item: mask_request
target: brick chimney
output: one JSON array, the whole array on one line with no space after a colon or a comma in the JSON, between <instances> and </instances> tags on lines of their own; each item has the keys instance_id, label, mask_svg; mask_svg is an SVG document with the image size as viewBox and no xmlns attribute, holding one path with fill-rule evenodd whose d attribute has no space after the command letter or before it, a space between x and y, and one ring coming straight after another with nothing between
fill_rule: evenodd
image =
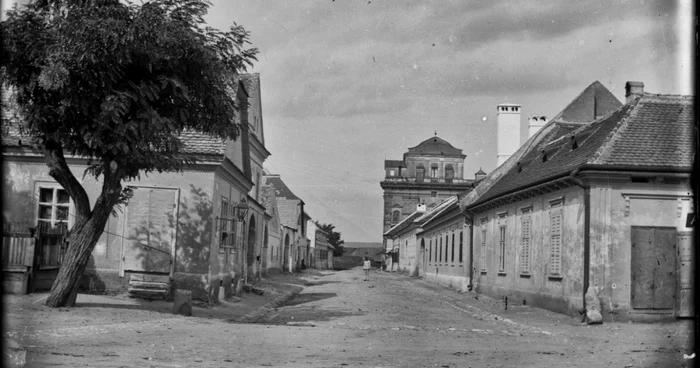
<instances>
[{"instance_id":1,"label":"brick chimney","mask_svg":"<svg viewBox=\"0 0 700 368\"><path fill-rule=\"evenodd\" d=\"M644 83L637 81L628 81L625 86L626 94L626 103L629 103L635 99L642 96L644 93Z\"/></svg>"}]
</instances>

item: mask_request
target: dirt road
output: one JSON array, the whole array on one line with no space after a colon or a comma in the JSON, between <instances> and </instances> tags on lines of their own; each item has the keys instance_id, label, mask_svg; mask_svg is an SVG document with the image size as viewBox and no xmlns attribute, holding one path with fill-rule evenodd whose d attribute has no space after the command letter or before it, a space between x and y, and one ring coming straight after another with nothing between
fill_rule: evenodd
<instances>
[{"instance_id":1,"label":"dirt road","mask_svg":"<svg viewBox=\"0 0 700 368\"><path fill-rule=\"evenodd\" d=\"M690 354L691 321L650 324L611 323L595 326L587 326L570 317L524 306L509 305L506 311L503 303L471 293L459 293L416 279L394 274L373 272L370 282L363 281L362 269L306 275L304 290L286 305L228 318L225 313L196 317L180 317L169 314L167 307L145 310L106 305L76 308L64 311L42 308L6 309L7 327L6 336L17 340L27 352L27 367L59 366L76 367L378 367L685 367L693 360L683 360L683 353Z\"/></svg>"}]
</instances>

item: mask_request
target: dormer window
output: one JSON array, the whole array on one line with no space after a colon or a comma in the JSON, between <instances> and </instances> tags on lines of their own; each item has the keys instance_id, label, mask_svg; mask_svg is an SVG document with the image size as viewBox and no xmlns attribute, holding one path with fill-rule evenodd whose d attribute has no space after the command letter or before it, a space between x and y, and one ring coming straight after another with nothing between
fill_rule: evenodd
<instances>
[{"instance_id":1,"label":"dormer window","mask_svg":"<svg viewBox=\"0 0 700 368\"><path fill-rule=\"evenodd\" d=\"M542 163L547 162L548 158L547 152L543 150L542 153Z\"/></svg>"},{"instance_id":2,"label":"dormer window","mask_svg":"<svg viewBox=\"0 0 700 368\"><path fill-rule=\"evenodd\" d=\"M576 136L571 136L571 146L572 150L574 150L578 148L578 144L577 141Z\"/></svg>"}]
</instances>

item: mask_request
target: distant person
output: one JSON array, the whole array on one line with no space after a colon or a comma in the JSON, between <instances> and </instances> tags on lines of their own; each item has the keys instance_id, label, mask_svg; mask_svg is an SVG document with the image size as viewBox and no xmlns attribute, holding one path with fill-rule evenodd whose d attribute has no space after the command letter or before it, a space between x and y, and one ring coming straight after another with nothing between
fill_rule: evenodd
<instances>
[{"instance_id":1,"label":"distant person","mask_svg":"<svg viewBox=\"0 0 700 368\"><path fill-rule=\"evenodd\" d=\"M364 257L363 268L365 274L365 278L364 281L369 281L369 275L371 267L371 262L368 257Z\"/></svg>"}]
</instances>

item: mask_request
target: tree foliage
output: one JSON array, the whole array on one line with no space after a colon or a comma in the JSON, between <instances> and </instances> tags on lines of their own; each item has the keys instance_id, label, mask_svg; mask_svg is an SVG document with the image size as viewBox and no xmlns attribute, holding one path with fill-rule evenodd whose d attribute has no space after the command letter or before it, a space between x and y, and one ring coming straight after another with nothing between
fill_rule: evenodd
<instances>
[{"instance_id":1,"label":"tree foliage","mask_svg":"<svg viewBox=\"0 0 700 368\"><path fill-rule=\"evenodd\" d=\"M323 224L316 221L315 224L322 230L328 234L328 243L334 247L333 256L336 257L341 257L344 252L344 248L342 245L344 244L344 240L341 239L341 232L337 232L333 229L335 229L335 225L328 223L329 224L323 223Z\"/></svg>"},{"instance_id":2,"label":"tree foliage","mask_svg":"<svg viewBox=\"0 0 700 368\"><path fill-rule=\"evenodd\" d=\"M149 0L140 5L112 0L43 0L9 11L1 26L4 53L1 64L2 82L13 91L13 101L21 121L23 133L32 137L37 149L43 152L52 177L65 188L75 203L76 215L67 256L73 251L76 259L68 257L59 274L59 282L66 267L81 275L85 265L79 261L91 252L105 223L115 204L127 199L129 193L121 183L152 172L177 171L195 159L185 154L180 133L191 130L235 140L241 132L237 118L238 107L232 97L237 75L253 63L258 50L249 46L249 33L241 26L233 24L227 32L207 27L203 19L210 5L205 0ZM103 181L102 190L92 209L85 190L66 164L66 154L87 159L88 167L85 173ZM74 295L63 302L54 302L56 283L47 304L54 306L74 303ZM70 290L75 295L78 286L76 281Z\"/></svg>"}]
</instances>

